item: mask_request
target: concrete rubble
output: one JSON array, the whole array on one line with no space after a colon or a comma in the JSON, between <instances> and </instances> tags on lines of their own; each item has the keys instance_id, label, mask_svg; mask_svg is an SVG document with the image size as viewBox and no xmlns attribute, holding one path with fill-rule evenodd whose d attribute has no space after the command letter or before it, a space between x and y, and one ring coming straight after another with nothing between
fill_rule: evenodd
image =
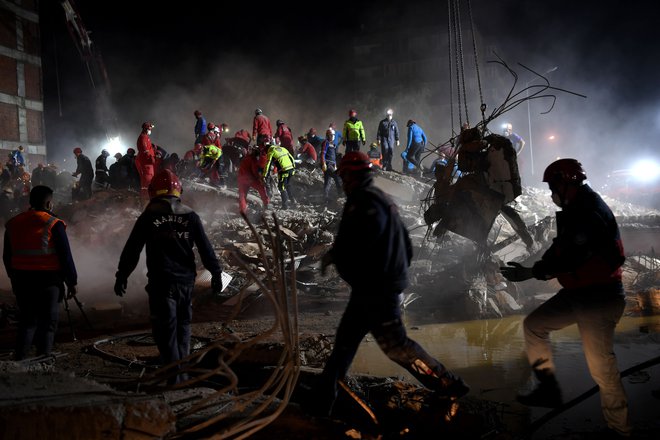
<instances>
[{"instance_id":1,"label":"concrete rubble","mask_svg":"<svg viewBox=\"0 0 660 440\"><path fill-rule=\"evenodd\" d=\"M435 322L499 317L524 313L558 288L558 284L529 281L518 286L505 281L498 268L509 261L532 263L548 247L554 234L554 207L547 191L527 187L514 204L535 239L535 247L527 249L505 219L498 215L490 232L486 249L452 232L433 238L423 220L420 201L426 197L433 182L424 178L379 172L374 182L395 200L413 239L414 257L411 269L411 285L406 291L404 309ZM216 401L216 405L186 417L181 416L202 399L214 394L213 386L162 392L126 389L126 380L134 385L143 373L157 371L153 361L157 353L153 345L136 343L133 337L109 339L104 348L116 358L100 360L88 370L112 368L115 388L55 370L26 371L28 367L1 361L0 390L4 397L0 427L6 438L49 438L46 432L70 432L70 438L164 438L208 418L233 402ZM267 331L275 318L263 318L263 328L242 329L236 316L264 314L268 309L267 295L245 271L244 266L257 276L268 277L256 239L238 212L237 193L232 187L216 188L200 181L184 181L183 200L200 214L207 232L232 280L221 296L211 294L209 274L200 267L194 302L194 316L201 322L194 333L207 336L196 340L196 348L201 350L218 341L240 341ZM348 297L348 287L333 270L323 277L319 266L320 258L330 248L339 220L344 199L325 205L322 190L322 174L317 171L299 170L292 188L298 204L291 210L278 210L279 195L274 194L270 210L263 212L260 199L253 194L248 195L249 217L265 246L269 265L275 260L271 247L275 213L281 242L290 243L293 254L282 261L288 275L295 266L295 285L299 310L325 310L325 314L340 314ZM627 313L638 314L660 313L660 261L653 252L660 243L660 212L607 199L619 222L629 255L624 268L624 280L629 297ZM137 194L124 191L100 191L92 200L71 205L59 205L58 212L67 221L70 238L79 245L103 250L101 258L117 258L125 239L142 209ZM390 412L392 429L406 429L403 419L432 417L412 395L421 389L399 381L370 387L365 379L351 385L352 389L386 390L377 400ZM106 329L147 319L148 309L126 299L120 300L109 293L84 305L93 322ZM296 357L302 369L300 384L310 384L316 368L322 367L332 348L332 327L321 333L301 327ZM268 366L275 364L287 348L276 337L264 340L237 356L237 369L256 364L259 369L247 368L252 381L267 376ZM457 418L464 433L480 413L479 427L495 430L498 424L495 408L469 399ZM342 435L369 438L370 420L353 421L357 435L346 428ZM136 272L130 281L129 290L142 291L146 275ZM262 406L276 414L283 402L275 399ZM12 308L3 306L4 322L11 322ZM346 396L345 409L358 404ZM37 411L40 415L39 423L28 423ZM83 362L78 357L55 364ZM286 410L282 419L291 422L292 415ZM358 417L354 407L345 418ZM117 358L127 361L117 368ZM310 433L308 438L324 438ZM109 263L114 270L116 259Z\"/></svg>"}]
</instances>

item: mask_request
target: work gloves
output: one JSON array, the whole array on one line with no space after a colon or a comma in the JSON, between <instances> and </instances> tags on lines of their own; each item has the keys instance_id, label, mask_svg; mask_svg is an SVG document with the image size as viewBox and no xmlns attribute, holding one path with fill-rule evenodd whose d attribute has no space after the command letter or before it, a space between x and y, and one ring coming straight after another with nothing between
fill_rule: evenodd
<instances>
[{"instance_id":1,"label":"work gloves","mask_svg":"<svg viewBox=\"0 0 660 440\"><path fill-rule=\"evenodd\" d=\"M509 262L506 264L510 267L500 267L500 271L507 280L515 282L527 280L533 278L532 268L523 266L519 263L515 262Z\"/></svg>"},{"instance_id":2,"label":"work gloves","mask_svg":"<svg viewBox=\"0 0 660 440\"><path fill-rule=\"evenodd\" d=\"M211 283L213 294L220 295L223 289L223 284L221 274L217 274L212 277L211 282Z\"/></svg>"},{"instance_id":3,"label":"work gloves","mask_svg":"<svg viewBox=\"0 0 660 440\"><path fill-rule=\"evenodd\" d=\"M363 146L367 145L366 144L366 140L363 140L362 143Z\"/></svg>"},{"instance_id":4,"label":"work gloves","mask_svg":"<svg viewBox=\"0 0 660 440\"><path fill-rule=\"evenodd\" d=\"M321 167L323 172L325 172L327 170L327 166L326 163L323 163Z\"/></svg>"},{"instance_id":5,"label":"work gloves","mask_svg":"<svg viewBox=\"0 0 660 440\"><path fill-rule=\"evenodd\" d=\"M123 297L126 291L127 287L127 280L125 279L116 278L116 281L114 286L114 290L115 294L119 297Z\"/></svg>"}]
</instances>

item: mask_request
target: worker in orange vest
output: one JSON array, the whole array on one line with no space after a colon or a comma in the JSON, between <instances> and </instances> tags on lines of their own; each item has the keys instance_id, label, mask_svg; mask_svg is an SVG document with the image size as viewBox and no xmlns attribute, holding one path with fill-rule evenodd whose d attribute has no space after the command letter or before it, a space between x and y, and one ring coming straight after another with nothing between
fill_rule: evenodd
<instances>
[{"instance_id":1,"label":"worker in orange vest","mask_svg":"<svg viewBox=\"0 0 660 440\"><path fill-rule=\"evenodd\" d=\"M15 356L17 360L24 359L36 337L37 356L51 354L58 322L59 304L64 297L64 287L66 283L69 299L76 295L77 275L66 232L66 224L51 212L52 204L53 190L47 186L37 185L30 192L29 200L30 209L10 219L6 225L3 259L7 273L10 279L20 313Z\"/></svg>"}]
</instances>

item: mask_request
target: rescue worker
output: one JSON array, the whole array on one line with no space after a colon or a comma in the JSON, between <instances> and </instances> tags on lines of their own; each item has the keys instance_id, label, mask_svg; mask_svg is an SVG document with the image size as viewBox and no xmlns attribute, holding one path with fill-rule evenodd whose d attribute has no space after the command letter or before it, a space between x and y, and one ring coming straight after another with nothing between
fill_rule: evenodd
<instances>
[{"instance_id":1,"label":"rescue worker","mask_svg":"<svg viewBox=\"0 0 660 440\"><path fill-rule=\"evenodd\" d=\"M366 153L354 151L346 153L339 164L339 172L347 198L334 244L331 249L321 260L323 273L329 264L335 264L338 273L351 287L350 298L337 330L334 347L316 386L311 411L318 415L329 415L337 394L337 382L345 378L362 339L367 333L371 333L385 354L408 371L425 386L443 398L456 399L466 394L470 389L462 379L452 373L442 364L432 357L418 344L407 336L401 317L401 294L408 285L408 270L412 256L412 247L408 232L397 212L396 205L379 189L373 185L373 168Z\"/></svg>"},{"instance_id":2,"label":"rescue worker","mask_svg":"<svg viewBox=\"0 0 660 440\"><path fill-rule=\"evenodd\" d=\"M146 290L148 294L153 336L158 348L163 365L183 359L190 353L192 307L191 300L196 274L196 266L193 245L197 247L203 265L212 274L212 288L215 294L222 291L222 268L205 232L199 216L190 208L182 203L180 198L182 187L176 175L167 169L155 176L149 187L150 202L137 220L120 256L114 289L116 295L122 297L126 292L128 278L138 264L142 250L146 246L147 283ZM174 376L169 380L170 384L185 380L185 377Z\"/></svg>"},{"instance_id":3,"label":"rescue worker","mask_svg":"<svg viewBox=\"0 0 660 440\"><path fill-rule=\"evenodd\" d=\"M334 181L337 193L337 197L335 199L341 196L341 180L337 172L338 150L338 146L334 142L335 132L331 127L326 132L326 138L323 143L320 158L320 162L321 168L324 174L324 198L326 205L330 203L330 198L329 196L331 183Z\"/></svg>"},{"instance_id":4,"label":"rescue worker","mask_svg":"<svg viewBox=\"0 0 660 440\"><path fill-rule=\"evenodd\" d=\"M34 340L37 350L37 356L51 354L58 323L59 305L65 295L64 284L67 288L67 298L71 298L76 294L77 274L66 232L66 224L51 212L53 205L53 189L42 185L37 185L30 191L29 198L30 209L10 219L5 226L3 261L15 295L19 311L19 318L15 357L19 360L25 358Z\"/></svg>"},{"instance_id":5,"label":"rescue worker","mask_svg":"<svg viewBox=\"0 0 660 440\"><path fill-rule=\"evenodd\" d=\"M207 131L206 135L202 138L202 145L205 146L209 145L213 145L221 149L221 143L219 131L220 130L216 131L216 125L211 122L207 124L208 133Z\"/></svg>"},{"instance_id":6,"label":"rescue worker","mask_svg":"<svg viewBox=\"0 0 660 440\"><path fill-rule=\"evenodd\" d=\"M141 187L141 180L138 171L136 163L136 153L134 148L128 148L126 154L122 157L120 161L120 165L123 169L122 174L127 174L127 182L128 188L137 191L139 191Z\"/></svg>"},{"instance_id":7,"label":"rescue worker","mask_svg":"<svg viewBox=\"0 0 660 440\"><path fill-rule=\"evenodd\" d=\"M277 130L275 136L275 141L281 146L285 148L293 155L295 154L293 144L293 136L290 128L281 119L276 121Z\"/></svg>"},{"instance_id":8,"label":"rescue worker","mask_svg":"<svg viewBox=\"0 0 660 440\"><path fill-rule=\"evenodd\" d=\"M253 121L253 127L252 138L257 139L258 135L267 135L269 142L272 138L273 134L270 121L268 117L264 115L262 110L258 107L255 111L255 115Z\"/></svg>"},{"instance_id":9,"label":"rescue worker","mask_svg":"<svg viewBox=\"0 0 660 440\"><path fill-rule=\"evenodd\" d=\"M331 122L328 127L332 129L334 133L334 141L335 146L338 146L342 144L342 136L341 132L337 130L335 122Z\"/></svg>"},{"instance_id":10,"label":"rescue worker","mask_svg":"<svg viewBox=\"0 0 660 440\"><path fill-rule=\"evenodd\" d=\"M101 153L97 158L95 162L95 182L101 187L105 188L109 183L109 170L107 164L107 159L109 156L109 152L104 148Z\"/></svg>"},{"instance_id":11,"label":"rescue worker","mask_svg":"<svg viewBox=\"0 0 660 440\"><path fill-rule=\"evenodd\" d=\"M392 171L392 162L394 146L398 147L400 143L399 138L399 131L397 122L393 118L393 110L389 108L386 112L386 118L380 121L377 132L377 143L381 146L382 160L383 164L382 168L387 171Z\"/></svg>"},{"instance_id":12,"label":"rescue worker","mask_svg":"<svg viewBox=\"0 0 660 440\"><path fill-rule=\"evenodd\" d=\"M222 180L220 166L220 158L222 155L222 149L214 144L204 145L201 153L199 169L205 175L209 177L209 182L213 185L222 185Z\"/></svg>"},{"instance_id":13,"label":"rescue worker","mask_svg":"<svg viewBox=\"0 0 660 440\"><path fill-rule=\"evenodd\" d=\"M304 136L298 137L299 147L296 154L296 158L305 164L315 167L318 158L317 153L315 149L312 144L308 142Z\"/></svg>"},{"instance_id":14,"label":"rescue worker","mask_svg":"<svg viewBox=\"0 0 660 440\"><path fill-rule=\"evenodd\" d=\"M317 157L321 152L321 144L323 143L324 139L317 135L317 133L316 129L312 127L308 131L306 135L306 140L313 146L317 153Z\"/></svg>"},{"instance_id":15,"label":"rescue worker","mask_svg":"<svg viewBox=\"0 0 660 440\"><path fill-rule=\"evenodd\" d=\"M92 197L92 185L94 177L94 171L90 159L82 153L82 149L80 147L76 147L73 151L77 161L77 167L75 171L72 175L74 177L80 176L78 184L76 200L86 200Z\"/></svg>"},{"instance_id":16,"label":"rescue worker","mask_svg":"<svg viewBox=\"0 0 660 440\"><path fill-rule=\"evenodd\" d=\"M346 152L355 151L359 151L359 144L366 145L366 137L364 128L362 122L357 117L357 111L352 108L349 112L349 119L345 121L343 129L343 144L346 148Z\"/></svg>"},{"instance_id":17,"label":"rescue worker","mask_svg":"<svg viewBox=\"0 0 660 440\"><path fill-rule=\"evenodd\" d=\"M188 178L197 177L201 176L198 166L200 163L203 147L201 143L196 143L191 150L189 150L185 153L183 158L178 165L178 170L177 175Z\"/></svg>"},{"instance_id":18,"label":"rescue worker","mask_svg":"<svg viewBox=\"0 0 660 440\"><path fill-rule=\"evenodd\" d=\"M36 186L39 185L45 185L44 180L45 168L43 164L44 163L38 163L37 167L36 168L32 170L31 177L31 183Z\"/></svg>"},{"instance_id":19,"label":"rescue worker","mask_svg":"<svg viewBox=\"0 0 660 440\"><path fill-rule=\"evenodd\" d=\"M145 202L149 199L148 190L149 185L154 176L156 164L156 146L151 142L150 135L155 125L150 122L144 122L142 125L142 131L137 140L137 154L135 159L135 163L140 179L140 191L143 202Z\"/></svg>"},{"instance_id":20,"label":"rescue worker","mask_svg":"<svg viewBox=\"0 0 660 440\"><path fill-rule=\"evenodd\" d=\"M24 148L21 144L17 149L11 152L9 156L10 162L10 171L15 178L20 177L19 171L19 167L25 167L26 163L23 155L24 151Z\"/></svg>"},{"instance_id":21,"label":"rescue worker","mask_svg":"<svg viewBox=\"0 0 660 440\"><path fill-rule=\"evenodd\" d=\"M577 323L588 367L592 377L599 387L603 414L609 428L621 436L631 436L627 401L613 349L614 330L624 310L625 302L622 280L622 265L625 259L618 227L614 215L600 196L585 183L587 176L580 162L574 159L560 159L550 164L544 172L543 181L549 185L554 203L562 209L557 214L557 235L551 246L532 267L526 267L512 261L500 270L508 280L516 282L535 278L541 280L557 279L562 287L559 292L542 304L525 318L523 325L527 358L539 383L531 393L518 396L518 401L528 406L556 407L562 404L561 391L555 376L555 366L549 337L551 332Z\"/></svg>"},{"instance_id":22,"label":"rescue worker","mask_svg":"<svg viewBox=\"0 0 660 440\"><path fill-rule=\"evenodd\" d=\"M512 124L506 122L503 126L503 136L510 140L517 155L519 156L525 145L525 142L522 137L512 131Z\"/></svg>"},{"instance_id":23,"label":"rescue worker","mask_svg":"<svg viewBox=\"0 0 660 440\"><path fill-rule=\"evenodd\" d=\"M288 203L290 199L293 204L295 201L290 189L291 177L295 174L294 159L287 149L277 145L270 145L267 151L265 165L262 172L264 181L270 173L271 164L277 167L278 181L278 189L280 193L282 201L282 209L288 209ZM264 143L270 141L263 139Z\"/></svg>"},{"instance_id":24,"label":"rescue worker","mask_svg":"<svg viewBox=\"0 0 660 440\"><path fill-rule=\"evenodd\" d=\"M371 142L369 151L367 154L374 168L374 169L378 169L383 170L383 164L381 152L378 149L378 142Z\"/></svg>"},{"instance_id":25,"label":"rescue worker","mask_svg":"<svg viewBox=\"0 0 660 440\"><path fill-rule=\"evenodd\" d=\"M261 173L259 159L259 149L256 147L249 147L248 154L244 157L239 166L237 179L238 187L239 209L240 213L245 214L247 209L247 194L250 188L254 188L259 194L263 203L264 210L267 209L270 202Z\"/></svg>"},{"instance_id":26,"label":"rescue worker","mask_svg":"<svg viewBox=\"0 0 660 440\"><path fill-rule=\"evenodd\" d=\"M195 137L195 143L201 143L203 137L207 132L207 123L200 110L195 110L194 113L196 120L194 131Z\"/></svg>"},{"instance_id":27,"label":"rescue worker","mask_svg":"<svg viewBox=\"0 0 660 440\"><path fill-rule=\"evenodd\" d=\"M125 170L121 165L122 154L118 152L114 156L116 162L112 164L109 168L108 176L108 181L111 188L118 189L125 189L128 185L128 176Z\"/></svg>"},{"instance_id":28,"label":"rescue worker","mask_svg":"<svg viewBox=\"0 0 660 440\"><path fill-rule=\"evenodd\" d=\"M421 161L421 156L424 151L427 139L423 129L412 119L407 122L408 131L407 135L408 139L405 154L405 159L419 168L421 174L423 173L423 169ZM406 170L406 165L404 162L404 173Z\"/></svg>"}]
</instances>

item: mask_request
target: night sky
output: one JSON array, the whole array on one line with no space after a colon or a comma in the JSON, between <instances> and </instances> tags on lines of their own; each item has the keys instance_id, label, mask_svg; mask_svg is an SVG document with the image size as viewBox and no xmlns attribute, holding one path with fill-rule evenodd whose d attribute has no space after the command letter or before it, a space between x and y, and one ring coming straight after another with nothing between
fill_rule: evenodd
<instances>
[{"instance_id":1,"label":"night sky","mask_svg":"<svg viewBox=\"0 0 660 440\"><path fill-rule=\"evenodd\" d=\"M76 0L81 17L103 57L112 85L112 97L124 143L132 147L143 120L155 120L154 140L172 152L184 153L194 125L193 110L199 108L213 122L228 122L233 129L250 128L254 108L261 106L273 121L284 118L298 135L312 125L323 129L331 119L341 124L350 105L351 45L364 26L383 17L415 23L435 23L446 33L446 2L351 2L315 3L302 7L286 2L183 2ZM475 25L486 43L518 71L521 83L534 78L517 63L541 72L557 67L549 76L552 85L588 96L586 100L561 93L551 114L540 115L546 106L533 102L534 145L540 160L553 154L579 157L588 167L605 173L634 154L660 154L660 89L658 85L660 14L655 1L504 1L471 0ZM90 148L102 141L104 131L93 118L94 99L86 72L67 31L60 3L41 1L41 14L47 141L51 160L67 157L75 144ZM514 130L527 137L527 106L522 106L501 117L514 123ZM366 130L374 131L380 114L365 119ZM434 133L432 126L425 129L445 141L451 134ZM555 145L544 141L547 133L555 134ZM482 54L480 64L495 58L490 54Z\"/></svg>"}]
</instances>

